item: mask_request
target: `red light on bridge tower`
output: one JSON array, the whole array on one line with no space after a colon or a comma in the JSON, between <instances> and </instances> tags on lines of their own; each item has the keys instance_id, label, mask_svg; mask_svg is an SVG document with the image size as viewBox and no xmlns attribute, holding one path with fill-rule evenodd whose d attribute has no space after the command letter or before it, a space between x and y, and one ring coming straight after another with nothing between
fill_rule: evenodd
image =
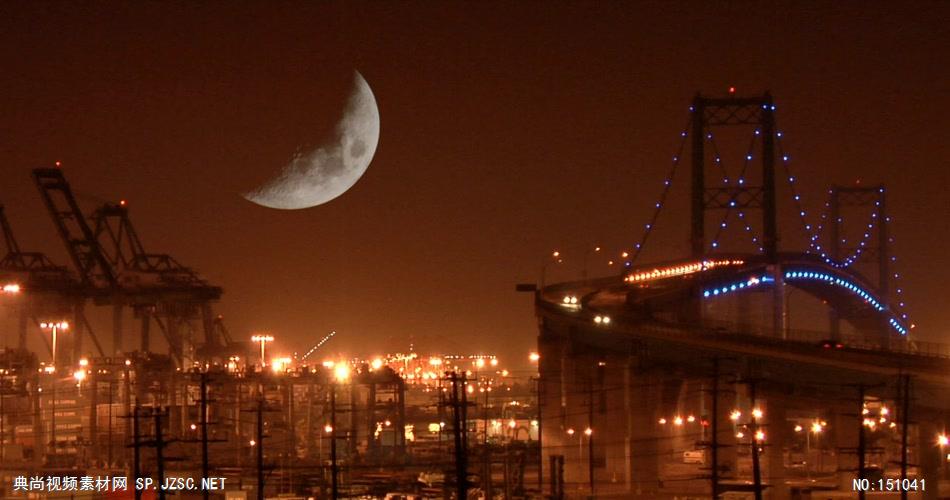
<instances>
[{"instance_id":1,"label":"red light on bridge tower","mask_svg":"<svg viewBox=\"0 0 950 500\"><path fill-rule=\"evenodd\" d=\"M728 93L731 95L734 95L736 91L736 89L734 86L730 86L728 89Z\"/></svg>"}]
</instances>

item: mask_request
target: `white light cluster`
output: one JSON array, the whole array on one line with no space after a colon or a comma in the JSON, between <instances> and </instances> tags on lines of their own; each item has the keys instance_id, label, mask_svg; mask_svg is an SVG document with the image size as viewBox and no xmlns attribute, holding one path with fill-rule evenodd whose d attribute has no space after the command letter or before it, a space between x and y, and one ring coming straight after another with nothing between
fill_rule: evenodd
<instances>
[{"instance_id":1,"label":"white light cluster","mask_svg":"<svg viewBox=\"0 0 950 500\"><path fill-rule=\"evenodd\" d=\"M571 309L580 309L581 305L577 296L570 295L572 296L567 296L563 297L561 304L564 307Z\"/></svg>"}]
</instances>

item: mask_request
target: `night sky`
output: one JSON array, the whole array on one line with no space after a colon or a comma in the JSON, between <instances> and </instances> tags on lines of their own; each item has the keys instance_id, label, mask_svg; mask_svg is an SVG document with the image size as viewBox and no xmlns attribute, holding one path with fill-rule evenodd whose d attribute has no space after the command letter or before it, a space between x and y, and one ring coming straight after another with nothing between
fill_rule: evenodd
<instances>
[{"instance_id":1,"label":"night sky","mask_svg":"<svg viewBox=\"0 0 950 500\"><path fill-rule=\"evenodd\" d=\"M517 364L525 360L537 333L530 295L514 293L514 283L538 281L541 259L557 248L566 261L549 269L549 280L579 278L583 249L597 245L613 255L637 242L675 154L690 100L697 91L721 95L731 85L742 95L771 90L778 106L777 121L806 205L815 212L831 183L886 183L897 256L908 306L920 337L948 342L946 292L950 269L944 262L950 240L950 146L945 109L950 108L950 4L935 2L885 7L885 2L703 3L426 2L322 3L260 2L155 3L3 3L0 10L0 201L6 206L23 248L45 250L63 265L68 261L29 176L29 169L59 161L88 211L101 201L125 199L148 251L170 253L226 290L218 309L236 338L264 329L276 334L278 351L304 350L330 330L341 332L327 350L370 355L409 346L439 351L497 353ZM251 204L239 196L274 175L296 150L318 144L338 120L354 68L362 72L378 99L382 130L375 158L363 178L345 195L325 205L301 211L276 211ZM643 260L687 254L687 179L683 168ZM780 196L782 247L801 248L804 237L784 182ZM606 256L591 257L590 274L610 273Z\"/></svg>"}]
</instances>

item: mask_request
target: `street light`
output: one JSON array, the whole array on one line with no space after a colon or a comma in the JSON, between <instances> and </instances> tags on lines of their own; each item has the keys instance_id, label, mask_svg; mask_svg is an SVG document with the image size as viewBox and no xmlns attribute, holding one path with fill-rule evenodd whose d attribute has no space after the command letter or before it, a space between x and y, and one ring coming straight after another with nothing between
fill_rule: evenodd
<instances>
[{"instance_id":1,"label":"street light","mask_svg":"<svg viewBox=\"0 0 950 500\"><path fill-rule=\"evenodd\" d=\"M582 279L586 281L588 277L588 260L589 256L592 252L594 253L598 253L602 250L600 246L596 246L593 248L588 247L584 254L583 259L583 266Z\"/></svg>"},{"instance_id":2,"label":"street light","mask_svg":"<svg viewBox=\"0 0 950 500\"><path fill-rule=\"evenodd\" d=\"M293 360L289 357L279 357L272 360L271 368L275 374L279 374L285 372L290 366Z\"/></svg>"},{"instance_id":3,"label":"street light","mask_svg":"<svg viewBox=\"0 0 950 500\"><path fill-rule=\"evenodd\" d=\"M44 322L40 323L41 329L47 330L51 330L52 348L52 361L53 371L55 371L55 367L57 360L57 337L60 330L64 331L68 330L69 326L68 322L64 321L58 322Z\"/></svg>"},{"instance_id":4,"label":"street light","mask_svg":"<svg viewBox=\"0 0 950 500\"><path fill-rule=\"evenodd\" d=\"M347 381L350 375L350 368L348 364L344 363L337 363L334 367L334 377L337 382L343 382Z\"/></svg>"},{"instance_id":5,"label":"street light","mask_svg":"<svg viewBox=\"0 0 950 500\"><path fill-rule=\"evenodd\" d=\"M260 358L262 367L266 366L265 349L265 344L274 340L274 336L267 334L256 334L251 337L251 341L260 343Z\"/></svg>"},{"instance_id":6,"label":"street light","mask_svg":"<svg viewBox=\"0 0 950 500\"><path fill-rule=\"evenodd\" d=\"M806 476L810 481L811 475L810 476L811 470L810 464L808 461L810 457L811 439L811 434L815 435L817 451L818 451L818 458L817 462L819 475L821 472L821 450L818 444L818 439L823 429L823 427L820 421L814 421L810 427L810 432L806 434Z\"/></svg>"},{"instance_id":7,"label":"street light","mask_svg":"<svg viewBox=\"0 0 950 500\"><path fill-rule=\"evenodd\" d=\"M539 289L542 291L545 285L546 271L547 266L552 263L559 264L563 262L561 255L559 251L553 251L548 258L542 259L541 269L540 284Z\"/></svg>"},{"instance_id":8,"label":"street light","mask_svg":"<svg viewBox=\"0 0 950 500\"><path fill-rule=\"evenodd\" d=\"M69 327L68 321L60 321L58 322L44 322L40 323L41 329L47 330L51 330L52 350L52 360L50 373L55 373L56 358L57 350L57 335L60 330L66 331ZM56 401L56 379L54 375L51 381L51 416L50 420L51 426L51 442L54 449L54 454L56 451L56 425L55 421L56 411L55 407Z\"/></svg>"},{"instance_id":9,"label":"street light","mask_svg":"<svg viewBox=\"0 0 950 500\"><path fill-rule=\"evenodd\" d=\"M7 294L17 294L21 292L21 285L14 283L9 283L2 286L2 293Z\"/></svg>"}]
</instances>

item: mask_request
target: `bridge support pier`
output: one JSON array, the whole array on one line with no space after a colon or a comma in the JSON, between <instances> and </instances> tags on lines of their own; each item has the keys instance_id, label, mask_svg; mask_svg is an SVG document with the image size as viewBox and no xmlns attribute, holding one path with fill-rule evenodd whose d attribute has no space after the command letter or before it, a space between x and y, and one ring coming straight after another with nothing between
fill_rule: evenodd
<instances>
[{"instance_id":1,"label":"bridge support pier","mask_svg":"<svg viewBox=\"0 0 950 500\"><path fill-rule=\"evenodd\" d=\"M659 490L659 458L662 454L660 443L664 440L657 438L657 423L662 413L660 402L662 391L659 387L660 379L640 372L635 375L631 392L633 404L632 412L629 414L630 444L629 462L630 466L627 472L631 478L631 493L638 497L655 497Z\"/></svg>"},{"instance_id":2,"label":"bridge support pier","mask_svg":"<svg viewBox=\"0 0 950 500\"><path fill-rule=\"evenodd\" d=\"M541 426L541 459L542 474L544 478L551 478L553 473L549 466L552 456L565 456L566 449L565 420L563 400L566 361L564 350L567 344L564 340L551 331L542 323L537 342L539 355L538 368L540 375L538 401Z\"/></svg>"},{"instance_id":3,"label":"bridge support pier","mask_svg":"<svg viewBox=\"0 0 950 500\"><path fill-rule=\"evenodd\" d=\"M830 436L836 447L837 479L838 486L841 491L853 491L852 481L857 477L859 467L857 451L859 439L859 431L861 427L863 418L860 405L851 404L845 407L839 406L834 413Z\"/></svg>"},{"instance_id":4,"label":"bridge support pier","mask_svg":"<svg viewBox=\"0 0 950 500\"><path fill-rule=\"evenodd\" d=\"M599 366L595 383L597 390L595 400L593 424L597 454L605 459L603 473L597 477L598 483L610 484L612 490L617 488L622 484L626 484L623 491L629 491L629 460L626 451L631 447L630 434L629 415L633 410L631 397L630 356L609 355L602 358L603 366ZM609 441L622 442L624 446L608 445Z\"/></svg>"}]
</instances>

